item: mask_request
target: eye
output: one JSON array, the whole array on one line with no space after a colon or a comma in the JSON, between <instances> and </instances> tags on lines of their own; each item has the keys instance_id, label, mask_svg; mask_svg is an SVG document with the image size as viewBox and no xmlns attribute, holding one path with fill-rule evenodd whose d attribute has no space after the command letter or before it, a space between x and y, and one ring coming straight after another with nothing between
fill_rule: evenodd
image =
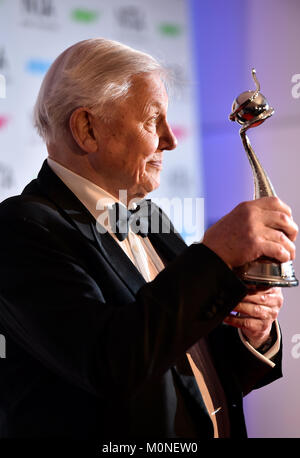
<instances>
[{"instance_id":1,"label":"eye","mask_svg":"<svg viewBox=\"0 0 300 458\"><path fill-rule=\"evenodd\" d=\"M157 123L158 122L159 116L160 115L156 114L152 116L145 122L149 125L152 125Z\"/></svg>"}]
</instances>

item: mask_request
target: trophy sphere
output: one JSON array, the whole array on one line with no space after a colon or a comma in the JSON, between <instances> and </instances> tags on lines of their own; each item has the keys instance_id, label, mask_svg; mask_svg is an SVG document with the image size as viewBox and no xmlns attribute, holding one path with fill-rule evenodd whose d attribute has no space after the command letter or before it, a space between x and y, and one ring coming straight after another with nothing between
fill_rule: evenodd
<instances>
[{"instance_id":1,"label":"trophy sphere","mask_svg":"<svg viewBox=\"0 0 300 458\"><path fill-rule=\"evenodd\" d=\"M273 110L269 105L266 99L263 94L259 93L253 98L255 91L245 91L238 96L234 101L232 105L232 111L230 119L237 122L242 125L246 124L258 117L258 122L251 123L251 127L254 127L262 123L266 119L259 116L264 113L268 116Z\"/></svg>"}]
</instances>

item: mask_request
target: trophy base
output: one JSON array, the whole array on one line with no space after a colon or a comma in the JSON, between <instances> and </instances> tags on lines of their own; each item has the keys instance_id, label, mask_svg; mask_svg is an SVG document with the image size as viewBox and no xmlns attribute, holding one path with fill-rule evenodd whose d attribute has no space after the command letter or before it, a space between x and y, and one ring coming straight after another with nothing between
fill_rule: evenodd
<instances>
[{"instance_id":1,"label":"trophy base","mask_svg":"<svg viewBox=\"0 0 300 458\"><path fill-rule=\"evenodd\" d=\"M236 273L243 282L257 286L270 288L273 287L289 287L298 286L298 281L295 275L292 260L281 264L267 258L262 257L262 258L235 269Z\"/></svg>"}]
</instances>

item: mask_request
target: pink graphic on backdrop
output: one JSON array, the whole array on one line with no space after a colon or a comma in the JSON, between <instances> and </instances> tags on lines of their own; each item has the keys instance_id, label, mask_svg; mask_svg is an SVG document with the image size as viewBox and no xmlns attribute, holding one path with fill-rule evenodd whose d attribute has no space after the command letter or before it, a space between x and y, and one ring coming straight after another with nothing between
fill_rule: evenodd
<instances>
[{"instance_id":1,"label":"pink graphic on backdrop","mask_svg":"<svg viewBox=\"0 0 300 458\"><path fill-rule=\"evenodd\" d=\"M6 116L2 115L0 115L0 129L5 127L9 120L10 119Z\"/></svg>"},{"instance_id":2,"label":"pink graphic on backdrop","mask_svg":"<svg viewBox=\"0 0 300 458\"><path fill-rule=\"evenodd\" d=\"M175 136L178 140L179 141L183 140L189 135L188 128L184 126L176 125L171 125L171 128Z\"/></svg>"}]
</instances>

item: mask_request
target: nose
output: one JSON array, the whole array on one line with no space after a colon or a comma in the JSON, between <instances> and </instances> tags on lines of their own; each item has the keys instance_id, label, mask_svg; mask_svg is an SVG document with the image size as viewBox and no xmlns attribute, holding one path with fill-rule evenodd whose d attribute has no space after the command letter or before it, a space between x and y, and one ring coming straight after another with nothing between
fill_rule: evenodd
<instances>
[{"instance_id":1,"label":"nose","mask_svg":"<svg viewBox=\"0 0 300 458\"><path fill-rule=\"evenodd\" d=\"M176 148L177 146L177 139L172 131L171 127L167 121L165 121L161 134L159 138L159 144L158 148L162 150L172 150Z\"/></svg>"}]
</instances>

